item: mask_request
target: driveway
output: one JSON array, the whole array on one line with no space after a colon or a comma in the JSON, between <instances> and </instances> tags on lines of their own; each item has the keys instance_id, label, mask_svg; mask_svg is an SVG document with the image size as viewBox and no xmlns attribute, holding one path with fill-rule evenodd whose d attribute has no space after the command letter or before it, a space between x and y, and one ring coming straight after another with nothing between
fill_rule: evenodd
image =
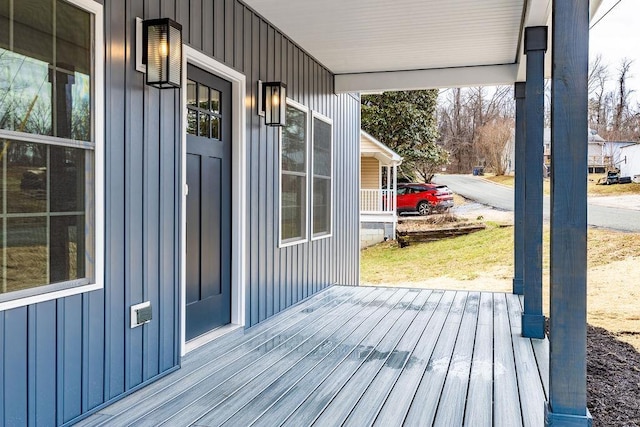
<instances>
[{"instance_id":1,"label":"driveway","mask_svg":"<svg viewBox=\"0 0 640 427\"><path fill-rule=\"evenodd\" d=\"M620 196L608 197L601 196L588 198L588 225L593 226L631 232L640 232L640 196ZM496 184L481 177L469 175L437 175L433 181L440 184L445 184L454 192L468 199L503 210L513 211L513 200L514 192L512 187ZM544 219L548 221L550 217L549 210L550 203L549 196L544 196Z\"/></svg>"}]
</instances>

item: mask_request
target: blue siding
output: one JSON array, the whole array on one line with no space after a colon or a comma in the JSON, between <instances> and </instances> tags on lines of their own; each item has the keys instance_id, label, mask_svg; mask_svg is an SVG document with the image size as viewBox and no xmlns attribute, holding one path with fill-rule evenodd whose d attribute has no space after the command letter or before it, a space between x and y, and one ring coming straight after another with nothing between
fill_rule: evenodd
<instances>
[{"instance_id":1,"label":"blue siding","mask_svg":"<svg viewBox=\"0 0 640 427\"><path fill-rule=\"evenodd\" d=\"M3 425L18 425L25 424L27 419L28 395L28 344L27 325L28 311L26 307L9 310L4 313L4 325L3 332L4 336L3 369L4 408Z\"/></svg>"},{"instance_id":2,"label":"blue siding","mask_svg":"<svg viewBox=\"0 0 640 427\"><path fill-rule=\"evenodd\" d=\"M181 100L179 91L161 91L145 86L143 75L135 71L135 18L171 17L183 24L183 41L247 75L247 96L256 99L257 79L286 81L291 98L334 120L334 186L333 237L278 249L279 147L278 130L265 127L251 105L247 105L246 185L247 189L247 295L246 322L249 327L268 318L308 296L335 283L351 285L358 284L359 254L358 243L359 217L357 197L348 196L358 194L359 130L359 97L350 95L333 95L333 75L279 31L237 0L112 0L105 3L105 201L105 286L103 290L0 312L0 423L7 425L43 425L64 424L74 420L175 368L179 363L179 231L180 126ZM147 300L153 305L153 321L140 328L129 329L129 306Z\"/></svg>"},{"instance_id":3,"label":"blue siding","mask_svg":"<svg viewBox=\"0 0 640 427\"><path fill-rule=\"evenodd\" d=\"M56 352L56 301L51 301L32 306L27 309L30 321L28 325L29 352L28 371L35 374L28 376L28 398L29 418L35 420L36 425L52 425L56 423L55 417L56 411L56 359L50 356Z\"/></svg>"}]
</instances>

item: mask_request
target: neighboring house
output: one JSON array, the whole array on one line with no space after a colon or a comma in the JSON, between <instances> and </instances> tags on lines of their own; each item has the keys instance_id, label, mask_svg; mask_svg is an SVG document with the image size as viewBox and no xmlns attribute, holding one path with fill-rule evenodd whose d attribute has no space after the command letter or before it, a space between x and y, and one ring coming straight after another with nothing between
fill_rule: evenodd
<instances>
[{"instance_id":1,"label":"neighboring house","mask_svg":"<svg viewBox=\"0 0 640 427\"><path fill-rule=\"evenodd\" d=\"M540 33L552 21L550 1L379 2L243 0L0 0L0 248L0 425L70 425L180 368L185 354L232 331L252 327L330 285L359 285L360 92L508 84L525 81L525 32L538 35L527 49L541 59ZM586 331L581 257L557 257L551 285L562 284L564 292L552 292L550 307L560 321L551 323L550 403L546 417L553 422L586 412L583 347ZM583 8L556 13L555 32L565 43L554 47L554 57L587 58L586 37L572 36L588 29L587 17L595 13L600 1L594 1L589 11L587 2L553 2L553 8ZM587 240L578 220L552 220L551 241L577 245ZM183 27L151 31L145 39L137 19L169 18ZM571 112L586 104L586 99L571 84L557 103ZM553 69L587 79L571 60ZM582 164L575 155L563 165L568 174ZM553 276L567 265L572 277L554 282ZM552 345L572 333L571 346ZM586 211L586 195L577 194L577 205ZM524 316L542 319L525 304ZM554 199L559 205L572 202L571 195ZM576 134L576 128L564 122L566 132Z\"/></svg>"},{"instance_id":2,"label":"neighboring house","mask_svg":"<svg viewBox=\"0 0 640 427\"><path fill-rule=\"evenodd\" d=\"M634 143L636 144L630 144L620 147L619 152L619 166L621 176L631 176L634 182L640 182L640 144Z\"/></svg>"},{"instance_id":3,"label":"neighboring house","mask_svg":"<svg viewBox=\"0 0 640 427\"><path fill-rule=\"evenodd\" d=\"M397 176L397 168L402 162L402 157L367 133L361 130L360 137L360 248L364 247L390 239L395 239L395 233L397 221L396 204Z\"/></svg>"},{"instance_id":4,"label":"neighboring house","mask_svg":"<svg viewBox=\"0 0 640 427\"><path fill-rule=\"evenodd\" d=\"M588 150L587 154L588 158L588 173L604 173L609 168L613 166L613 157L607 149L607 142L598 134L596 130L588 129L588 139L587 137ZM544 164L548 166L551 164L551 128L544 128Z\"/></svg>"},{"instance_id":5,"label":"neighboring house","mask_svg":"<svg viewBox=\"0 0 640 427\"><path fill-rule=\"evenodd\" d=\"M606 141L603 145L603 153L610 162L611 168L617 168L621 169L622 174L622 169L625 165L626 161L625 157L627 152L622 150L626 147L633 146L637 144L637 143L630 141ZM633 164L630 164L630 168L632 169L634 168ZM621 176L629 176L624 174ZM629 168L625 168L627 171ZM640 173L639 171L635 173Z\"/></svg>"}]
</instances>

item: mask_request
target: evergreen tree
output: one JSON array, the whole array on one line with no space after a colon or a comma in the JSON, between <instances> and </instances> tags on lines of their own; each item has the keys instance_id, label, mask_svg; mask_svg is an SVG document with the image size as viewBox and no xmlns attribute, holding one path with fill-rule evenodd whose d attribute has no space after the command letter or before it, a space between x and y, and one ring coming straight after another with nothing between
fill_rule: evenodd
<instances>
[{"instance_id":1,"label":"evergreen tree","mask_svg":"<svg viewBox=\"0 0 640 427\"><path fill-rule=\"evenodd\" d=\"M436 111L438 90L417 90L413 91L389 92L373 95L363 95L361 100L362 104L361 115L362 129L383 143L403 157L403 163L398 174L408 180L420 179L429 182L437 171L444 165L448 164L448 152L436 143L438 137Z\"/></svg>"}]
</instances>

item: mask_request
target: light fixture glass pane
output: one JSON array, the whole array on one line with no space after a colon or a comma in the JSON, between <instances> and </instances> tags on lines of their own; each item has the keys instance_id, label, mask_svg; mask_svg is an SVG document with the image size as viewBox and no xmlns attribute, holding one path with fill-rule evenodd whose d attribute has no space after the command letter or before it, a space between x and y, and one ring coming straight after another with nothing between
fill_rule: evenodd
<instances>
[{"instance_id":1,"label":"light fixture glass pane","mask_svg":"<svg viewBox=\"0 0 640 427\"><path fill-rule=\"evenodd\" d=\"M169 50L167 35L167 29L165 25L158 24L148 26L147 39L147 82L161 82L166 81L168 72L167 67L167 57Z\"/></svg>"},{"instance_id":2,"label":"light fixture glass pane","mask_svg":"<svg viewBox=\"0 0 640 427\"><path fill-rule=\"evenodd\" d=\"M170 39L169 75L169 82L175 87L180 87L182 80L181 74L182 68L182 44L181 29L171 26L169 27Z\"/></svg>"}]
</instances>

